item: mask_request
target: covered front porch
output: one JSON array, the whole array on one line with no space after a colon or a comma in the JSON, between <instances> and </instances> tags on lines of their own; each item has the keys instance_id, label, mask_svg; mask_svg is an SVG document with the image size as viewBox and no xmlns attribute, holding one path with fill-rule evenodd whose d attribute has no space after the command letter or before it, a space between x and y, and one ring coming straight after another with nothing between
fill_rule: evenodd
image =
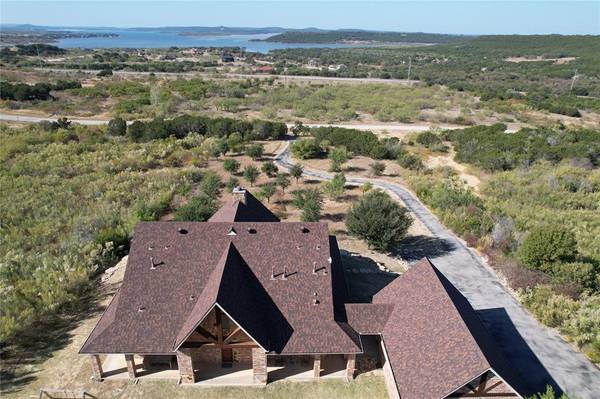
<instances>
[{"instance_id":1,"label":"covered front porch","mask_svg":"<svg viewBox=\"0 0 600 399\"><path fill-rule=\"evenodd\" d=\"M247 386L282 380L301 381L324 378L352 379L354 375L355 359L354 355L327 354L323 355L268 355L259 349L246 351L238 350L234 352L235 361L223 363L221 358L217 363L218 351L214 348L204 348L204 350L190 351L186 354L180 351L175 355L132 355L114 354L104 355L102 360L99 355L91 355L94 377L98 380L126 380L131 379L150 380L154 379L179 381L183 384L198 386Z\"/></svg>"}]
</instances>

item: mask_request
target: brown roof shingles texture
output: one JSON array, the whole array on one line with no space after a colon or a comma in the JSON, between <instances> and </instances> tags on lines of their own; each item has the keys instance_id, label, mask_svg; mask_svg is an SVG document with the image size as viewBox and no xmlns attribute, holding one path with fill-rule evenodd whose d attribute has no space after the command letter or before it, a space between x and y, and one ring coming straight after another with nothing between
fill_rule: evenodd
<instances>
[{"instance_id":1,"label":"brown roof shingles texture","mask_svg":"<svg viewBox=\"0 0 600 399\"><path fill-rule=\"evenodd\" d=\"M357 334L348 334L334 317L334 310L330 238L326 223L283 223L253 222L241 223L219 222L202 223L186 222L143 222L136 226L124 279L117 302L113 301L101 319L81 350L82 353L171 353L182 330L190 326L188 321L202 296L213 297L217 294L217 302L226 300L220 293L232 292L240 287L241 276L250 271L264 292L251 305L269 307L268 318L262 321L270 326L289 326L291 333L271 327L267 338L261 340L267 350L282 353L361 353ZM239 273L227 273L228 277L234 276L238 281L227 282L210 276L232 244L243 261L229 266L236 268L241 262L246 271ZM269 298L276 307L276 313L265 298ZM227 235L233 227L237 235ZM288 278L281 279L285 268ZM273 270L277 278L270 279ZM319 271L313 274L314 265ZM252 292L260 292L254 287ZM239 304L240 308L249 304ZM208 306L198 306L204 310Z\"/></svg>"},{"instance_id":2,"label":"brown roof shingles texture","mask_svg":"<svg viewBox=\"0 0 600 399\"><path fill-rule=\"evenodd\" d=\"M213 215L208 221L211 222L278 222L281 220L276 216L248 191L244 191L245 203L236 198L232 198Z\"/></svg>"},{"instance_id":3,"label":"brown roof shingles texture","mask_svg":"<svg viewBox=\"0 0 600 399\"><path fill-rule=\"evenodd\" d=\"M470 304L458 291L428 260L424 259L374 296L374 304L396 304L382 332L383 340L400 395L404 399L443 398L492 367L504 378L509 379L496 368L501 368L506 372L506 362L496 348L487 332Z\"/></svg>"}]
</instances>

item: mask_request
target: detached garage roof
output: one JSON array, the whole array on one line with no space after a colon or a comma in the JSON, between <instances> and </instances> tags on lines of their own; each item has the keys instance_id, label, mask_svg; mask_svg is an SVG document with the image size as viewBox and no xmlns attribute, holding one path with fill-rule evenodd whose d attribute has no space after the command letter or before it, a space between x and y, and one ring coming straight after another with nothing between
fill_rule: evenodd
<instances>
[{"instance_id":1,"label":"detached garage roof","mask_svg":"<svg viewBox=\"0 0 600 399\"><path fill-rule=\"evenodd\" d=\"M491 370L511 387L515 386L515 379L507 362L472 307L466 299L428 259L423 260L387 286L374 297L374 305L393 304L393 308L382 331L383 340L399 394L402 399L442 398L449 395L484 373Z\"/></svg>"}]
</instances>

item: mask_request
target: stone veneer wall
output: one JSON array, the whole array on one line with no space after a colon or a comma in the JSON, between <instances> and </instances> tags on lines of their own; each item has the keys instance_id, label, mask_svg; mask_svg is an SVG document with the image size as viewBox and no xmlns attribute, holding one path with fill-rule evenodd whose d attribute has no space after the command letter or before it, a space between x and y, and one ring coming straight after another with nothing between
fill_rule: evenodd
<instances>
[{"instance_id":1,"label":"stone veneer wall","mask_svg":"<svg viewBox=\"0 0 600 399\"><path fill-rule=\"evenodd\" d=\"M252 348L252 360L254 383L257 384L267 384L267 358L266 353L263 349L259 348Z\"/></svg>"},{"instance_id":2,"label":"stone veneer wall","mask_svg":"<svg viewBox=\"0 0 600 399\"><path fill-rule=\"evenodd\" d=\"M181 382L185 384L190 384L195 382L195 377L192 360L192 356L191 349L184 348L180 348L177 352L177 358L178 366L181 378Z\"/></svg>"}]
</instances>

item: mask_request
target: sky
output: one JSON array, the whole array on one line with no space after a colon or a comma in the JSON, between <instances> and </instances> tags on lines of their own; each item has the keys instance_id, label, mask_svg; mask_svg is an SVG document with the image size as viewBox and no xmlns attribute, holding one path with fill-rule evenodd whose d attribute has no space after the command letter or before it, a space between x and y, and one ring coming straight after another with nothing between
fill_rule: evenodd
<instances>
[{"instance_id":1,"label":"sky","mask_svg":"<svg viewBox=\"0 0 600 399\"><path fill-rule=\"evenodd\" d=\"M26 24L62 26L156 27L161 26L222 26L254 27L277 26L291 28L316 27L325 29L350 28L412 32L475 34L600 34L600 0L588 1L504 1L500 0L492 1L473 0L469 1L301 1L181 1L127 1L105 0L54 1L50 0L26 1L0 0L0 24Z\"/></svg>"}]
</instances>

